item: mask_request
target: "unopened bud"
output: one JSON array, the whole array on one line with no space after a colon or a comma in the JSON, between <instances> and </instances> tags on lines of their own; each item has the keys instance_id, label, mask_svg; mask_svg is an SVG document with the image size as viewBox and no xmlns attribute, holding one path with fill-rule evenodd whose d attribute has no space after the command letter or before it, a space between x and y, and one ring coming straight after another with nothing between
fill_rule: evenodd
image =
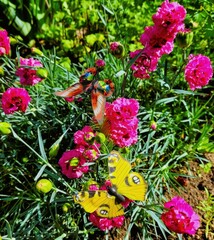
<instances>
[{"instance_id":1,"label":"unopened bud","mask_svg":"<svg viewBox=\"0 0 214 240\"><path fill-rule=\"evenodd\" d=\"M110 43L110 50L111 54L115 56L116 58L120 58L124 57L125 52L124 47L121 43L117 42L114 42Z\"/></svg>"},{"instance_id":2,"label":"unopened bud","mask_svg":"<svg viewBox=\"0 0 214 240\"><path fill-rule=\"evenodd\" d=\"M152 121L150 125L150 128L154 130L156 130L157 126L157 123L154 121Z\"/></svg>"},{"instance_id":3,"label":"unopened bud","mask_svg":"<svg viewBox=\"0 0 214 240\"><path fill-rule=\"evenodd\" d=\"M64 203L66 204L63 204L62 209L64 213L67 213L71 207L72 206L68 203Z\"/></svg>"},{"instance_id":4,"label":"unopened bud","mask_svg":"<svg viewBox=\"0 0 214 240\"><path fill-rule=\"evenodd\" d=\"M11 133L11 128L10 130L11 124L10 123L4 122L0 122L0 133L4 134L2 135L7 135Z\"/></svg>"},{"instance_id":5,"label":"unopened bud","mask_svg":"<svg viewBox=\"0 0 214 240\"><path fill-rule=\"evenodd\" d=\"M41 179L37 182L36 187L39 192L46 193L48 193L50 190L51 192L51 190L53 186L51 181L47 179Z\"/></svg>"},{"instance_id":6,"label":"unopened bud","mask_svg":"<svg viewBox=\"0 0 214 240\"><path fill-rule=\"evenodd\" d=\"M101 143L100 144L105 142L106 140L106 138L104 134L100 132L99 132L97 133L96 134L95 139L97 143Z\"/></svg>"},{"instance_id":7,"label":"unopened bud","mask_svg":"<svg viewBox=\"0 0 214 240\"><path fill-rule=\"evenodd\" d=\"M49 157L51 158L56 157L57 153L58 155L59 148L59 144L56 144L52 145L49 151Z\"/></svg>"},{"instance_id":8,"label":"unopened bud","mask_svg":"<svg viewBox=\"0 0 214 240\"><path fill-rule=\"evenodd\" d=\"M48 74L47 70L43 68L38 68L36 72L36 75L39 77L43 78L47 78Z\"/></svg>"},{"instance_id":9,"label":"unopened bud","mask_svg":"<svg viewBox=\"0 0 214 240\"><path fill-rule=\"evenodd\" d=\"M35 54L40 55L38 56L43 56L43 52L37 48L36 47L32 47L31 50L32 53Z\"/></svg>"},{"instance_id":10,"label":"unopened bud","mask_svg":"<svg viewBox=\"0 0 214 240\"><path fill-rule=\"evenodd\" d=\"M184 48L185 48L189 47L192 43L193 37L193 32L180 32L182 33L178 33L176 39L176 41L179 47Z\"/></svg>"}]
</instances>

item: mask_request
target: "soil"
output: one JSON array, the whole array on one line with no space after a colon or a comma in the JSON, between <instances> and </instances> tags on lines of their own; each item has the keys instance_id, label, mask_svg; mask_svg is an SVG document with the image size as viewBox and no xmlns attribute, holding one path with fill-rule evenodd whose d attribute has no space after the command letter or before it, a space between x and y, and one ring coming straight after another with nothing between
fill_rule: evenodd
<instances>
[{"instance_id":1,"label":"soil","mask_svg":"<svg viewBox=\"0 0 214 240\"><path fill-rule=\"evenodd\" d=\"M169 199L173 196L179 195L187 201L199 215L201 220L201 225L194 236L186 235L184 234L182 238L184 240L214 240L214 212L212 215L212 219L209 225L209 231L207 236L206 233L206 225L207 221L205 217L206 210L201 211L198 207L202 205L202 201L207 201L207 195L205 189L209 190L208 191L210 196L214 197L214 153L206 153L205 156L212 164L211 170L207 173L203 170L203 168L199 166L201 164L196 160L189 162L189 169L185 168L184 171L185 175L192 176L188 178L179 177L177 180L180 183L181 187L179 187L179 194L176 190L172 189L170 195L166 194L166 197ZM126 228L124 225L124 229L122 228L118 231L113 231L111 236L109 236L109 240L124 240L123 235L124 236L126 232ZM178 240L177 234L176 237L170 236L169 235L168 240ZM137 237L131 236L130 240L144 240ZM158 240L162 240L160 237ZM133 233L136 231L132 231Z\"/></svg>"}]
</instances>

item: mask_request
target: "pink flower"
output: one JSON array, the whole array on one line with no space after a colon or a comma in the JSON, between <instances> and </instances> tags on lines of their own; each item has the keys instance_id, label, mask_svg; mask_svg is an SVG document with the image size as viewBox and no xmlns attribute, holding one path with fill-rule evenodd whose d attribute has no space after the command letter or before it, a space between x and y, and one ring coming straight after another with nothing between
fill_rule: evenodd
<instances>
[{"instance_id":1,"label":"pink flower","mask_svg":"<svg viewBox=\"0 0 214 240\"><path fill-rule=\"evenodd\" d=\"M174 38L175 37L167 36L167 34L162 32L160 28L156 26L148 26L150 27L146 27L143 34L142 34L140 38L140 42L145 46L146 51L149 51L151 56L155 56L159 58L164 54L168 54L172 52L174 46L173 42Z\"/></svg>"},{"instance_id":2,"label":"pink flower","mask_svg":"<svg viewBox=\"0 0 214 240\"><path fill-rule=\"evenodd\" d=\"M73 102L75 99L74 95L73 97L71 97L63 98L68 102Z\"/></svg>"},{"instance_id":3,"label":"pink flower","mask_svg":"<svg viewBox=\"0 0 214 240\"><path fill-rule=\"evenodd\" d=\"M106 114L107 118L116 120L121 121L125 121L129 122L129 120L132 120L137 114L139 110L139 105L138 101L134 99L118 98L111 104L109 104L106 110Z\"/></svg>"},{"instance_id":4,"label":"pink flower","mask_svg":"<svg viewBox=\"0 0 214 240\"><path fill-rule=\"evenodd\" d=\"M9 39L7 31L3 29L0 29L0 56L4 55L4 54L8 55L10 52L10 39Z\"/></svg>"},{"instance_id":5,"label":"pink flower","mask_svg":"<svg viewBox=\"0 0 214 240\"><path fill-rule=\"evenodd\" d=\"M213 71L211 62L209 58L200 54L196 55L190 54L188 60L189 58L189 61L186 66L185 69L185 78L189 85L191 90L199 89L204 86L208 84L213 75Z\"/></svg>"},{"instance_id":6,"label":"pink flower","mask_svg":"<svg viewBox=\"0 0 214 240\"><path fill-rule=\"evenodd\" d=\"M97 61L96 59L95 66L99 68L103 68L106 64L104 60L100 59L98 59Z\"/></svg>"},{"instance_id":7,"label":"pink flower","mask_svg":"<svg viewBox=\"0 0 214 240\"><path fill-rule=\"evenodd\" d=\"M130 146L136 143L137 141L137 134L138 120L136 116L138 112L139 108L139 103L134 99L118 98L111 104L107 104L106 106L105 119L104 123L102 127L102 132L110 138L114 143L116 145L120 147L125 147Z\"/></svg>"},{"instance_id":8,"label":"pink flower","mask_svg":"<svg viewBox=\"0 0 214 240\"><path fill-rule=\"evenodd\" d=\"M105 218L99 217L95 212L90 214L89 219L93 224L93 225L97 227L103 231L109 230L113 228L113 227L117 227L118 228L122 226L125 218L124 216L119 216L114 218L108 219L110 218Z\"/></svg>"},{"instance_id":9,"label":"pink flower","mask_svg":"<svg viewBox=\"0 0 214 240\"><path fill-rule=\"evenodd\" d=\"M83 156L87 161L91 162L97 160L99 157L99 144L93 143L95 144L87 146L81 145L76 145L75 149L76 149L81 152Z\"/></svg>"},{"instance_id":10,"label":"pink flower","mask_svg":"<svg viewBox=\"0 0 214 240\"><path fill-rule=\"evenodd\" d=\"M147 51L144 49L142 50L140 49L133 52L130 52L130 58L134 58L135 57L140 53L140 55L131 67L134 73L134 77L142 79L146 79L150 78L150 77L149 73L156 70L159 58L160 57L154 56L153 57L152 52ZM141 52L142 52L141 55L140 52Z\"/></svg>"},{"instance_id":11,"label":"pink flower","mask_svg":"<svg viewBox=\"0 0 214 240\"><path fill-rule=\"evenodd\" d=\"M118 42L112 42L110 45L110 50L114 52L115 51L116 51L121 44Z\"/></svg>"},{"instance_id":12,"label":"pink flower","mask_svg":"<svg viewBox=\"0 0 214 240\"><path fill-rule=\"evenodd\" d=\"M120 58L124 56L124 47L121 43L117 42L113 42L111 43L110 44L110 50L111 54L115 56L116 58Z\"/></svg>"},{"instance_id":13,"label":"pink flower","mask_svg":"<svg viewBox=\"0 0 214 240\"><path fill-rule=\"evenodd\" d=\"M33 58L26 59L22 58L20 58L20 67L17 69L16 74L16 75L20 77L20 83L23 85L34 85L43 80L43 79L38 76L37 73L37 69L43 67L42 63L40 61Z\"/></svg>"},{"instance_id":14,"label":"pink flower","mask_svg":"<svg viewBox=\"0 0 214 240\"><path fill-rule=\"evenodd\" d=\"M89 126L85 126L82 130L78 130L78 131L74 133L74 140L75 144L86 146L88 146L91 144L89 143L95 136L95 135L92 128Z\"/></svg>"},{"instance_id":15,"label":"pink flower","mask_svg":"<svg viewBox=\"0 0 214 240\"><path fill-rule=\"evenodd\" d=\"M31 99L27 91L28 90L26 90L22 88L15 88L11 87L4 92L2 96L2 107L5 114L12 114L16 111L20 111L25 112Z\"/></svg>"},{"instance_id":16,"label":"pink flower","mask_svg":"<svg viewBox=\"0 0 214 240\"><path fill-rule=\"evenodd\" d=\"M162 3L161 7L158 9L157 13L152 16L153 21L156 26L161 30L161 28L165 29L165 31L167 34L167 35L172 37L175 38L176 34L181 31L184 31L185 27L184 23L183 22L186 16L186 11L184 7L176 2L169 3L169 1L167 0L166 1Z\"/></svg>"},{"instance_id":17,"label":"pink flower","mask_svg":"<svg viewBox=\"0 0 214 240\"><path fill-rule=\"evenodd\" d=\"M170 210L166 211L168 212L162 213L161 218L162 220L169 230L173 231L177 233L185 233L190 235L194 235L199 227L200 227L200 221L199 217L194 211L192 208L185 200L178 196L175 196L171 201L164 203L164 207Z\"/></svg>"},{"instance_id":18,"label":"pink flower","mask_svg":"<svg viewBox=\"0 0 214 240\"><path fill-rule=\"evenodd\" d=\"M62 174L66 175L69 178L80 178L83 174L88 172L89 168L88 166L83 166L86 162L86 161L83 157L81 152L75 149L72 150L64 152L58 163L59 164L61 168Z\"/></svg>"}]
</instances>

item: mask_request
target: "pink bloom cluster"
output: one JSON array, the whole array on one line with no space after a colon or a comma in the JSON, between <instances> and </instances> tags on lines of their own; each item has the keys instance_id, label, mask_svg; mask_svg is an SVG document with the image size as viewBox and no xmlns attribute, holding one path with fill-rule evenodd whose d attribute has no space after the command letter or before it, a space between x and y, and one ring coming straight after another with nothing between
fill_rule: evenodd
<instances>
[{"instance_id":1,"label":"pink bloom cluster","mask_svg":"<svg viewBox=\"0 0 214 240\"><path fill-rule=\"evenodd\" d=\"M75 149L65 152L63 154L58 163L60 166L63 174L67 176L69 178L80 178L83 174L88 172L89 168L86 164L87 164L87 162L95 161L99 156L99 149L100 145L94 141L95 135L92 128L89 126L85 126L82 130L78 130L74 135L74 143L76 144Z\"/></svg>"},{"instance_id":2,"label":"pink bloom cluster","mask_svg":"<svg viewBox=\"0 0 214 240\"><path fill-rule=\"evenodd\" d=\"M0 56L4 55L6 54L7 56L10 52L10 39L9 39L7 31L3 29L0 29Z\"/></svg>"},{"instance_id":3,"label":"pink bloom cluster","mask_svg":"<svg viewBox=\"0 0 214 240\"><path fill-rule=\"evenodd\" d=\"M136 143L137 141L137 134L138 122L137 115L139 108L139 104L136 99L117 98L112 104L108 104L106 107L106 119L105 121L107 125L109 138L113 140L114 144L120 147L125 147L130 146Z\"/></svg>"},{"instance_id":4,"label":"pink bloom cluster","mask_svg":"<svg viewBox=\"0 0 214 240\"><path fill-rule=\"evenodd\" d=\"M117 227L118 228L122 226L125 219L125 217L124 216L120 216L112 218L107 218L101 217L97 215L96 211L92 213L91 213L89 217L90 222L91 221L93 225L97 227L103 231L109 230L113 228L113 227ZM95 185L91 185L89 188L90 190L94 190L95 191L99 189L102 190L107 190L107 186L111 186L111 182L110 181L106 181L104 185L99 188ZM132 200L127 199L123 204L121 203L124 207L127 207L131 201Z\"/></svg>"},{"instance_id":5,"label":"pink bloom cluster","mask_svg":"<svg viewBox=\"0 0 214 240\"><path fill-rule=\"evenodd\" d=\"M103 68L106 64L104 60L100 59L98 59L97 61L96 59L95 66L98 68Z\"/></svg>"},{"instance_id":6,"label":"pink bloom cluster","mask_svg":"<svg viewBox=\"0 0 214 240\"><path fill-rule=\"evenodd\" d=\"M16 88L13 87L9 88L3 93L2 98L2 107L5 114L12 114L16 111L20 111L25 112L31 99L27 91L28 90L26 90L22 88Z\"/></svg>"},{"instance_id":7,"label":"pink bloom cluster","mask_svg":"<svg viewBox=\"0 0 214 240\"><path fill-rule=\"evenodd\" d=\"M185 233L190 235L194 235L199 227L200 227L200 221L199 217L194 211L190 205L182 198L178 196L177 196L170 200L172 201L170 201L165 203L164 207L168 209L168 211L162 214L161 217L162 220L169 230L173 231L177 233Z\"/></svg>"},{"instance_id":8,"label":"pink bloom cluster","mask_svg":"<svg viewBox=\"0 0 214 240\"><path fill-rule=\"evenodd\" d=\"M34 85L43 80L43 79L38 76L37 73L37 69L39 68L43 68L43 67L42 63L38 60L33 58L26 59L22 58L20 58L20 67L17 69L16 74L16 75L20 77L20 83L23 85Z\"/></svg>"},{"instance_id":9,"label":"pink bloom cluster","mask_svg":"<svg viewBox=\"0 0 214 240\"><path fill-rule=\"evenodd\" d=\"M203 86L207 85L209 81L212 77L213 75L213 71L211 62L209 58L200 54L196 55L190 54L188 58L189 59L188 63L185 68L185 78L189 85L191 90L193 90L201 88Z\"/></svg>"},{"instance_id":10,"label":"pink bloom cluster","mask_svg":"<svg viewBox=\"0 0 214 240\"><path fill-rule=\"evenodd\" d=\"M144 33L140 36L140 41L144 47L144 49L135 51L130 53L130 57L133 58L139 54L140 55L135 62L131 67L134 72L134 76L138 78L144 79L150 77L149 73L157 69L158 60L159 60L163 54L168 54L172 52L174 45L174 40L178 32L184 32L185 30L184 21L186 14L185 8L176 2L171 3L167 0L166 0L152 17L154 24L155 25L146 27Z\"/></svg>"}]
</instances>

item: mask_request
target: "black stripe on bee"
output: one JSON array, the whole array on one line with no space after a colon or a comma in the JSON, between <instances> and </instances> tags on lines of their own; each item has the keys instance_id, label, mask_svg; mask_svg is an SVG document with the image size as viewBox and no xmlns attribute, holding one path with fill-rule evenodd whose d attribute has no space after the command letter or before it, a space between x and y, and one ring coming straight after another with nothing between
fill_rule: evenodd
<instances>
[{"instance_id":1,"label":"black stripe on bee","mask_svg":"<svg viewBox=\"0 0 214 240\"><path fill-rule=\"evenodd\" d=\"M109 167L109 173L111 173L115 172L116 168L117 167Z\"/></svg>"}]
</instances>

